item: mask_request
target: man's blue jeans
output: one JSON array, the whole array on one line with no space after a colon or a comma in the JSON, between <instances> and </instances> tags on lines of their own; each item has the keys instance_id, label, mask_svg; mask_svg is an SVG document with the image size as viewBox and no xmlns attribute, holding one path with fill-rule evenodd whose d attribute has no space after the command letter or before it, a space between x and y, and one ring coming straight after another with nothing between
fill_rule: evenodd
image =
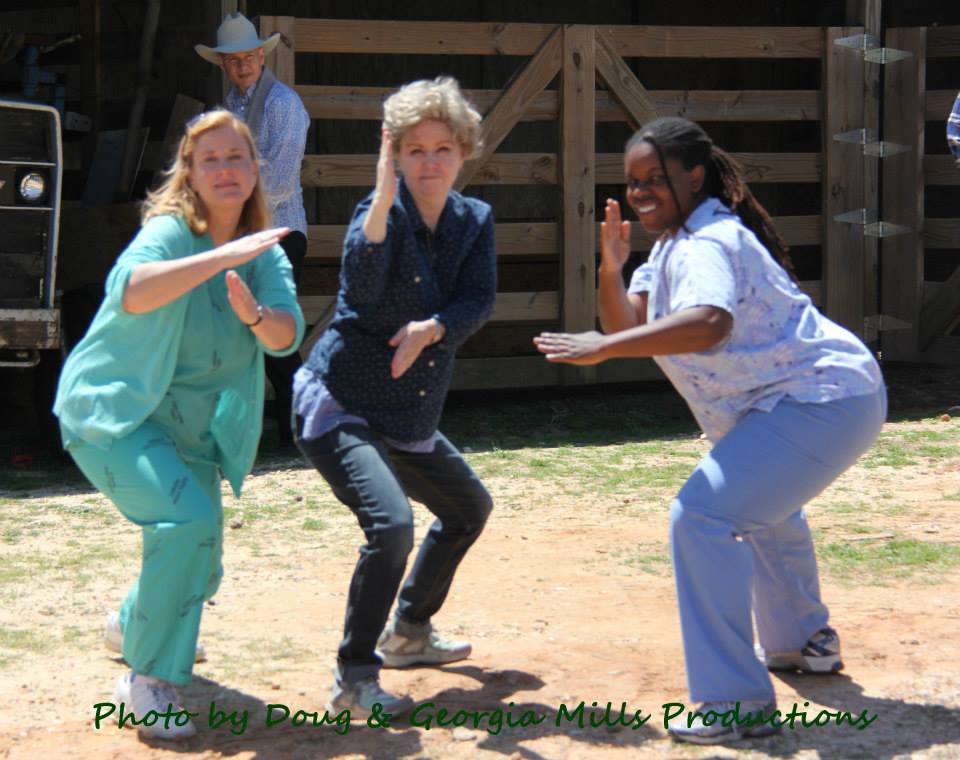
<instances>
[{"instance_id":1,"label":"man's blue jeans","mask_svg":"<svg viewBox=\"0 0 960 760\"><path fill-rule=\"evenodd\" d=\"M457 450L440 432L432 453L408 453L389 446L372 429L360 424L343 424L316 440L297 439L297 446L331 486L334 495L354 512L368 542L361 548L349 590L344 635L337 654L341 679L347 684L378 673L382 662L374 652L403 576L414 533L410 498L423 503L436 517L420 549L414 565L399 595L397 617L406 622L425 626L444 603L460 561L481 532L492 507L492 499L483 484ZM303 421L297 419L298 432Z\"/></svg>"}]
</instances>

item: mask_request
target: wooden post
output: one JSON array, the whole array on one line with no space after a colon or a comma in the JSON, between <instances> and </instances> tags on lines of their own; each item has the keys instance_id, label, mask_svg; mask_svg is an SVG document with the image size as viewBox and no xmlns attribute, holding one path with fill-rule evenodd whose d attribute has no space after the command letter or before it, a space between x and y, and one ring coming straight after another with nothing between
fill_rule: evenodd
<instances>
[{"instance_id":1,"label":"wooden post","mask_svg":"<svg viewBox=\"0 0 960 760\"><path fill-rule=\"evenodd\" d=\"M273 51L266 59L266 65L271 69L278 80L291 87L295 85L295 17L289 16L261 16L259 20L259 35L264 40L274 33L280 32L282 36L280 42Z\"/></svg>"},{"instance_id":2,"label":"wooden post","mask_svg":"<svg viewBox=\"0 0 960 760\"><path fill-rule=\"evenodd\" d=\"M836 215L864 207L864 156L862 145L834 140L835 135L860 129L864 123L864 61L861 52L834 45L836 39L862 33L862 28L826 28L825 32L822 74L822 142L824 154L823 188L823 304L828 315L858 335L863 335L865 311L865 285L864 236L862 227L833 220Z\"/></svg>"},{"instance_id":3,"label":"wooden post","mask_svg":"<svg viewBox=\"0 0 960 760\"><path fill-rule=\"evenodd\" d=\"M220 0L220 21L217 26L230 14L239 11L237 0ZM221 76L221 98L220 102L224 103L231 84L225 74Z\"/></svg>"},{"instance_id":4,"label":"wooden post","mask_svg":"<svg viewBox=\"0 0 960 760\"><path fill-rule=\"evenodd\" d=\"M866 237L863 244L864 308L867 315L880 314L880 241L873 237ZM883 136L881 129L881 65L867 62L864 67L863 112L863 127ZM880 162L884 159L870 159L863 162L864 191L864 208L880 209ZM860 0L863 4L863 32L881 39L883 32L881 20L882 0ZM857 334L864 331L862 324Z\"/></svg>"},{"instance_id":5,"label":"wooden post","mask_svg":"<svg viewBox=\"0 0 960 760\"><path fill-rule=\"evenodd\" d=\"M910 51L914 56L887 65L885 72L884 99L884 140L910 146L910 151L884 159L882 166L883 187L882 220L911 228L911 233L881 239L881 314L909 322L913 327L881 333L881 342L884 360L915 361L919 352L919 319L922 303L924 242L922 234L924 221L924 159L926 28L894 28L887 32L886 47Z\"/></svg>"},{"instance_id":6,"label":"wooden post","mask_svg":"<svg viewBox=\"0 0 960 760\"><path fill-rule=\"evenodd\" d=\"M561 182L563 217L563 237L562 244L563 268L562 329L569 332L594 330L596 322L596 275L595 192L595 31L593 27L582 25L567 25L563 33L562 92L561 109ZM591 382L596 376L595 367L563 373L566 382Z\"/></svg>"}]
</instances>

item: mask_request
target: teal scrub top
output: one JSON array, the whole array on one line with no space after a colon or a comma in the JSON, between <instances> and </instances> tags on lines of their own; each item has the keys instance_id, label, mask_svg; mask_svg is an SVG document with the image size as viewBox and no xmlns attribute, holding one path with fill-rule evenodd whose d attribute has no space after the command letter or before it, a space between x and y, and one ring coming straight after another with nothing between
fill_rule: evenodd
<instances>
[{"instance_id":1,"label":"teal scrub top","mask_svg":"<svg viewBox=\"0 0 960 760\"><path fill-rule=\"evenodd\" d=\"M181 217L161 216L150 219L116 262L107 279L105 298L86 335L69 355L61 374L53 412L59 417L65 447L79 439L108 451L113 440L127 435L148 419L169 433L184 459L216 463L239 496L243 480L253 465L262 428L264 389L263 352L280 356L292 353L303 338L304 319L298 303L290 263L278 245L236 269L260 304L293 314L297 328L295 340L281 351L268 350L239 319L228 302L224 271L163 307L144 314L130 314L122 308L123 293L132 270L143 263L176 259L213 249L210 235L195 236Z\"/></svg>"}]
</instances>

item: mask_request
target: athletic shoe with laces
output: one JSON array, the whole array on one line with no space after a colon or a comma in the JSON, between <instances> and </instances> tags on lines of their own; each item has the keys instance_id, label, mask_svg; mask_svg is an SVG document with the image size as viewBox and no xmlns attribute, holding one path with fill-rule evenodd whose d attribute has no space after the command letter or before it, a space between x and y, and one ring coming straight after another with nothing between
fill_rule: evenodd
<instances>
[{"instance_id":1,"label":"athletic shoe with laces","mask_svg":"<svg viewBox=\"0 0 960 760\"><path fill-rule=\"evenodd\" d=\"M351 720L355 718L365 720L371 716L375 704L381 704L381 714L387 713L395 717L410 711L414 705L414 700L409 696L396 696L384 690L380 685L377 676L370 676L351 683L342 682L339 675L336 675L329 702L326 709L331 715L340 713L344 710L349 710Z\"/></svg>"},{"instance_id":2,"label":"athletic shoe with laces","mask_svg":"<svg viewBox=\"0 0 960 760\"><path fill-rule=\"evenodd\" d=\"M825 674L836 673L843 668L839 636L835 630L830 627L825 627L814 634L799 652L772 653L763 652L761 658L770 671L799 671L804 673Z\"/></svg>"},{"instance_id":3,"label":"athletic shoe with laces","mask_svg":"<svg viewBox=\"0 0 960 760\"><path fill-rule=\"evenodd\" d=\"M109 613L105 624L104 633L104 645L107 650L120 654L122 657L123 643L123 635L120 626L119 617L119 613L115 611ZM195 663L205 662L207 658L203 645L198 643L196 648Z\"/></svg>"},{"instance_id":4,"label":"athletic shoe with laces","mask_svg":"<svg viewBox=\"0 0 960 760\"><path fill-rule=\"evenodd\" d=\"M438 635L431 625L427 624L417 631L417 635L405 635L404 631L408 634L413 633L413 626L394 619L379 638L376 651L386 668L400 668L419 664L434 665L449 663L467 658L472 653L472 646L469 642L447 640Z\"/></svg>"},{"instance_id":5,"label":"athletic shoe with laces","mask_svg":"<svg viewBox=\"0 0 960 760\"><path fill-rule=\"evenodd\" d=\"M115 690L114 699L117 704L123 703L126 714L133 713L138 723L137 728L141 735L149 738L178 741L190 738L196 734L196 729L183 709L181 699L173 684L162 680L130 672L121 677L118 681ZM145 720L153 724L140 723Z\"/></svg>"},{"instance_id":6,"label":"athletic shoe with laces","mask_svg":"<svg viewBox=\"0 0 960 760\"><path fill-rule=\"evenodd\" d=\"M780 716L772 717L776 709L776 702L750 701L738 702L705 702L685 716L673 720L668 727L668 733L673 740L704 745L716 744L748 738L770 736L781 731Z\"/></svg>"}]
</instances>

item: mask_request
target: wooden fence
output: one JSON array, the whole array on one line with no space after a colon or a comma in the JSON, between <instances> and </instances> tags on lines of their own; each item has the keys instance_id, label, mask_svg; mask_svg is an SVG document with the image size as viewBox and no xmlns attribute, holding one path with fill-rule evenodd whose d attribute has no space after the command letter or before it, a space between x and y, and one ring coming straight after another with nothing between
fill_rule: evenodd
<instances>
[{"instance_id":1,"label":"wooden fence","mask_svg":"<svg viewBox=\"0 0 960 760\"><path fill-rule=\"evenodd\" d=\"M499 292L491 325L549 324L568 330L593 329L596 318L597 217L595 187L623 184L622 154L596 152L595 125L616 120L635 126L656 115L679 115L706 122L819 122L822 150L807 153L737 152L751 183L818 183L821 188L821 214L777 217L778 227L791 246L822 246L822 279L801 283L826 312L861 335L876 292L860 228L833 220L835 216L865 204L865 165L862 151L832 139L833 135L863 127L864 58L833 44L836 39L861 33L859 28L775 27L672 27L371 21L260 17L261 35L281 31L284 39L268 62L280 79L297 89L313 120L380 120L382 100L392 88L298 84L294 53L394 55L518 56L524 60L504 90L468 90L466 94L483 112L484 153L465 167L459 186L556 185L561 195L559 220L498 223L497 243L500 262L551 259L559 270L559 289ZM820 90L648 90L634 73L628 61L648 58L673 59L755 59L757 66L774 59L811 59L820 65ZM455 388L529 386L660 377L652 362L644 360L614 362L582 369L551 365L530 352L513 355L471 356L458 360ZM372 187L376 157L373 153L306 155L301 174L305 188ZM518 122L546 120L560 124L560 140L552 150L518 153L496 151ZM335 266L340 257L343 223L310 226L308 263ZM301 299L310 323L318 318L334 296L332 290L321 294L305 289ZM652 240L635 225L633 248L648 251ZM945 220L936 228L942 237L957 229L960 221ZM913 308L908 296L900 312Z\"/></svg>"}]
</instances>

